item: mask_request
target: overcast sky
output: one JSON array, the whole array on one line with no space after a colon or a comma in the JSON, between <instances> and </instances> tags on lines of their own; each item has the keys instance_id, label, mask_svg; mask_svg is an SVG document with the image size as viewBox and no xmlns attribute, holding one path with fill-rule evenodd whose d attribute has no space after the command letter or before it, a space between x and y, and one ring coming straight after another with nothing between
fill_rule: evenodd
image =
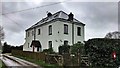
<instances>
[{"instance_id":1,"label":"overcast sky","mask_svg":"<svg viewBox=\"0 0 120 68\"><path fill-rule=\"evenodd\" d=\"M80 21L87 25L85 25L85 40L87 40L93 38L102 38L109 32L119 31L118 30L118 2L80 2L76 1L72 2L65 1L63 2L58 4L42 7L25 11L3 15L2 16L2 21L1 25L4 27L5 37L5 41L9 44L18 46L24 44L25 40L25 30L43 18L47 17L46 16L46 12L48 11L52 13L55 13L61 10L67 13L68 15L71 11L73 13L75 18ZM34 0L34 2L2 2L2 13L7 13L15 11L17 11L21 10L35 7L40 6L56 3L54 2L43 2L43 0L38 2L37 0Z\"/></svg>"}]
</instances>

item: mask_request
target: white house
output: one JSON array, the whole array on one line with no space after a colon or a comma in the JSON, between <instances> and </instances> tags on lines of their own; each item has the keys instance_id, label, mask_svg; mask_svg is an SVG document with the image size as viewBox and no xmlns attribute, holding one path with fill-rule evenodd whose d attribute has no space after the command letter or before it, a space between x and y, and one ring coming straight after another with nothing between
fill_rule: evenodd
<instances>
[{"instance_id":1,"label":"white house","mask_svg":"<svg viewBox=\"0 0 120 68\"><path fill-rule=\"evenodd\" d=\"M46 18L44 18L26 30L26 35L25 42L23 47L23 51L35 51L35 52L43 50L43 49L47 49L52 47L55 52L58 52L58 47L61 45L66 44L70 45L74 44L78 42L83 42L84 40L84 28L85 24L83 24L83 23L79 21L74 18L73 19L74 15L72 13L68 14L62 11L58 11L60 12L57 12L53 14L49 12L50 13L48 13ZM40 49L41 47L41 50Z\"/></svg>"}]
</instances>

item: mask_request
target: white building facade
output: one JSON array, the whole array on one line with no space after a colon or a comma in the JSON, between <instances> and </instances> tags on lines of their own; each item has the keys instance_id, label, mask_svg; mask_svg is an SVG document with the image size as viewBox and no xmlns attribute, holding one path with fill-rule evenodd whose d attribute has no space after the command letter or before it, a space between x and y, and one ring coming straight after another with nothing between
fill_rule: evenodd
<instances>
[{"instance_id":1,"label":"white building facade","mask_svg":"<svg viewBox=\"0 0 120 68\"><path fill-rule=\"evenodd\" d=\"M37 23L26 30L26 35L25 42L23 47L23 51L33 51L33 47L35 52L39 51L38 52L44 50L42 49L47 49L52 47L55 52L58 52L58 47L61 45L66 44L70 45L74 44L78 42L83 42L84 40L84 28L85 24L82 23L74 18L72 17L74 16L71 12L69 15L62 11L60 11L54 14L48 13L48 16ZM35 40L39 41L41 48L41 50L39 48L35 47L32 46L32 41ZM37 46L39 45L37 44L36 44Z\"/></svg>"}]
</instances>

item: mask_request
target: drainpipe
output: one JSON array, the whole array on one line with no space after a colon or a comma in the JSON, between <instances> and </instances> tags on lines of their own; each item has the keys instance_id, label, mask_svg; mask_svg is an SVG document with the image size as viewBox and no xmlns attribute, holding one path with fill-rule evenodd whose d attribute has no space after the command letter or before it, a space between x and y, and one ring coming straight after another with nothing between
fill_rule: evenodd
<instances>
[{"instance_id":1,"label":"drainpipe","mask_svg":"<svg viewBox=\"0 0 120 68\"><path fill-rule=\"evenodd\" d=\"M70 14L68 16L68 22L69 20L72 24L72 46L74 43L74 23L73 18L74 20L74 16L71 11Z\"/></svg>"},{"instance_id":2,"label":"drainpipe","mask_svg":"<svg viewBox=\"0 0 120 68\"><path fill-rule=\"evenodd\" d=\"M74 22L72 21L71 20L72 24L72 46L74 43Z\"/></svg>"},{"instance_id":3,"label":"drainpipe","mask_svg":"<svg viewBox=\"0 0 120 68\"><path fill-rule=\"evenodd\" d=\"M34 41L36 38L36 30L34 26L33 30L34 28ZM33 53L35 50L35 45L33 43Z\"/></svg>"},{"instance_id":4,"label":"drainpipe","mask_svg":"<svg viewBox=\"0 0 120 68\"><path fill-rule=\"evenodd\" d=\"M68 16L68 22L69 20L72 24L72 46L74 43L74 21L73 23L74 16L71 11L70 14ZM71 53L71 47L70 49L70 55Z\"/></svg>"},{"instance_id":5,"label":"drainpipe","mask_svg":"<svg viewBox=\"0 0 120 68\"><path fill-rule=\"evenodd\" d=\"M36 38L36 30L34 26L34 41Z\"/></svg>"},{"instance_id":6,"label":"drainpipe","mask_svg":"<svg viewBox=\"0 0 120 68\"><path fill-rule=\"evenodd\" d=\"M1 49L0 53L1 55L3 48L2 50L2 46L1 39L0 40L0 51Z\"/></svg>"}]
</instances>

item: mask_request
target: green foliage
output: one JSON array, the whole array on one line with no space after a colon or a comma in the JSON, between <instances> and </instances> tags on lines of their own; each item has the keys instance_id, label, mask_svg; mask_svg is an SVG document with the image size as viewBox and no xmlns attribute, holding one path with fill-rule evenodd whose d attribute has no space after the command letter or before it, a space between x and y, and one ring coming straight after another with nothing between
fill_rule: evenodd
<instances>
[{"instance_id":1,"label":"green foliage","mask_svg":"<svg viewBox=\"0 0 120 68\"><path fill-rule=\"evenodd\" d=\"M49 54L54 53L55 53L53 50L53 48L48 48L50 49L45 49L42 51Z\"/></svg>"},{"instance_id":2,"label":"green foliage","mask_svg":"<svg viewBox=\"0 0 120 68\"><path fill-rule=\"evenodd\" d=\"M1 66L0 67L3 68L7 68L7 67L1 60L1 65L0 63Z\"/></svg>"},{"instance_id":3,"label":"green foliage","mask_svg":"<svg viewBox=\"0 0 120 68\"><path fill-rule=\"evenodd\" d=\"M84 44L80 42L78 43L77 43L71 46L71 52L72 54L76 54L77 52L82 53L83 53L84 49Z\"/></svg>"},{"instance_id":4,"label":"green foliage","mask_svg":"<svg viewBox=\"0 0 120 68\"><path fill-rule=\"evenodd\" d=\"M12 50L23 50L23 45L19 46L12 46L7 44L7 43L6 41L3 45L3 50L2 48L3 52L1 53L11 53Z\"/></svg>"},{"instance_id":5,"label":"green foliage","mask_svg":"<svg viewBox=\"0 0 120 68\"><path fill-rule=\"evenodd\" d=\"M6 41L3 45L3 52L1 53L11 53L11 46L7 44L7 43Z\"/></svg>"},{"instance_id":6,"label":"green foliage","mask_svg":"<svg viewBox=\"0 0 120 68\"><path fill-rule=\"evenodd\" d=\"M69 53L70 51L70 46L68 45L61 45L63 46L59 46L58 50L59 48L59 54Z\"/></svg>"},{"instance_id":7,"label":"green foliage","mask_svg":"<svg viewBox=\"0 0 120 68\"><path fill-rule=\"evenodd\" d=\"M102 66L106 67L111 66L116 66L120 65L120 39L107 39L103 38L103 39L98 38L96 39L92 39L88 40L85 44L85 50L88 55L89 53L90 59L91 64L92 62L92 66ZM113 60L112 56L112 52L115 51L117 55L116 60Z\"/></svg>"}]
</instances>

